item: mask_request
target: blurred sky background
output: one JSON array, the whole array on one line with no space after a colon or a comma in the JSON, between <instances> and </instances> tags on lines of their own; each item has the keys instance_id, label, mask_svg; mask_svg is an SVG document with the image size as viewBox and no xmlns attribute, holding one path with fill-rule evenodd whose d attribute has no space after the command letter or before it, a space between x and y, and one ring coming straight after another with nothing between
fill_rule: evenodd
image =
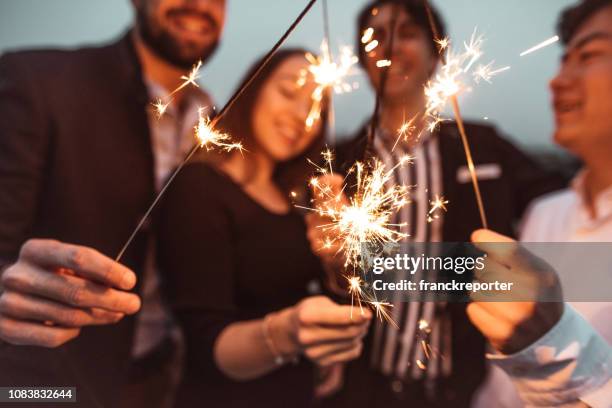
<instances>
[{"instance_id":1,"label":"blurred sky background","mask_svg":"<svg viewBox=\"0 0 612 408\"><path fill-rule=\"evenodd\" d=\"M561 49L557 44L525 57L519 57L520 52L554 35L555 24L560 11L575 0L431 0L440 10L446 22L450 36L457 43L468 39L475 27L486 37L484 62L495 60L497 66L511 65L512 69L494 78L492 84L482 83L471 93L463 95L460 100L464 116L469 119L483 121L485 117L516 142L531 148L551 148L552 114L549 105L548 81L556 72ZM13 49L54 46L69 47L85 44L106 42L115 39L129 26L132 16L130 0L0 0L0 53ZM213 96L219 107L225 102L250 64L272 46L308 1L304 0L228 0L228 17L222 44L215 56L204 68L201 83ZM359 88L351 93L335 97L337 131L339 135L354 132L372 112L374 98L362 72L357 71L352 80L359 83ZM356 16L367 0L328 0L332 41L333 46L354 44ZM323 35L321 4L317 4L287 42L288 46L301 46L317 51Z\"/></svg>"}]
</instances>

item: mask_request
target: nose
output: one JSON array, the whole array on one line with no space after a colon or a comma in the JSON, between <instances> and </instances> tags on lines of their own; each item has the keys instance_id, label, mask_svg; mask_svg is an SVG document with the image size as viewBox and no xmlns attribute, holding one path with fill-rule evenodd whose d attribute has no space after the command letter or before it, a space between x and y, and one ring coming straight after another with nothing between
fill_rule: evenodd
<instances>
[{"instance_id":1,"label":"nose","mask_svg":"<svg viewBox=\"0 0 612 408\"><path fill-rule=\"evenodd\" d=\"M575 70L565 63L562 63L561 67L555 76L550 80L549 85L550 88L553 93L567 88L571 85L574 80L575 75L574 71Z\"/></svg>"}]
</instances>

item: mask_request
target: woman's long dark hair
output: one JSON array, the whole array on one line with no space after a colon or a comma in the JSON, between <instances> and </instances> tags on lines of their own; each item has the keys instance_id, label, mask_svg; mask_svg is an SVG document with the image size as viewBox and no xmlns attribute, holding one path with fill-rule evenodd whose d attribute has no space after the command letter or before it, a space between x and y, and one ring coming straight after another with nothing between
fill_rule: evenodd
<instances>
[{"instance_id":1,"label":"woman's long dark hair","mask_svg":"<svg viewBox=\"0 0 612 408\"><path fill-rule=\"evenodd\" d=\"M260 91L278 67L289 58L298 55L304 56L308 51L296 48L279 50L272 58L223 118L218 122L218 128L232 136L234 140L243 142L247 149L254 139L253 120L254 110ZM307 158L315 162L320 162L325 136L327 120L327 100L322 105L320 130L306 150L300 155L286 162L278 163L274 176L274 180L284 193L288 194L295 190L303 190L309 177L314 172L312 166L308 164ZM254 73L261 60L255 63L246 74L240 86L246 82ZM242 154L248 155L250 153L246 152Z\"/></svg>"}]
</instances>

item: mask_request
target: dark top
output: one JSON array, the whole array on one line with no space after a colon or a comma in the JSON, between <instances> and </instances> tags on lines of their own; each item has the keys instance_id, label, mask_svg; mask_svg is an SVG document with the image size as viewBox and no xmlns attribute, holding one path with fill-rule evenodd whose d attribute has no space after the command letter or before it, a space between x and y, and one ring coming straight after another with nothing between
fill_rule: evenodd
<instances>
[{"instance_id":1,"label":"dark top","mask_svg":"<svg viewBox=\"0 0 612 408\"><path fill-rule=\"evenodd\" d=\"M311 253L306 236L306 229L302 216L292 210L286 215L272 213L261 206L228 177L204 163L193 163L184 168L169 189L159 213L159 259L170 304L183 328L187 345L186 364L183 382L177 394L177 406L244 407L250 406L293 407L308 406L312 398L314 373L313 366L303 359L296 365L287 365L256 380L241 382L232 381L217 368L213 358L213 349L216 338L227 325L236 322L265 317L267 313L291 306L309 295L308 285L322 277L322 268L317 257Z\"/></svg>"},{"instance_id":2,"label":"dark top","mask_svg":"<svg viewBox=\"0 0 612 408\"><path fill-rule=\"evenodd\" d=\"M148 97L141 75L140 67L129 36L111 45L70 50L43 50L8 53L0 57L0 261L11 262L17 257L20 246L29 238L52 238L71 243L90 246L111 257L116 255L153 198L154 192L153 162L146 111ZM78 338L57 349L0 344L0 385L5 386L77 386L78 402L73 405L82 407L116 406L129 362L135 317L131 316L114 325L85 327ZM142 285L142 272L148 232L145 227L121 260L138 274L138 285Z\"/></svg>"}]
</instances>

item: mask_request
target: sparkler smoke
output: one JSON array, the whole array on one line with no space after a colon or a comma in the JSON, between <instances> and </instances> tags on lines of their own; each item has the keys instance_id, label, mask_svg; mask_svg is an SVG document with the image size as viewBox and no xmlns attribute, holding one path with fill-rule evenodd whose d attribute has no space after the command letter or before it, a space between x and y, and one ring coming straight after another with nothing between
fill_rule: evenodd
<instances>
[{"instance_id":1,"label":"sparkler smoke","mask_svg":"<svg viewBox=\"0 0 612 408\"><path fill-rule=\"evenodd\" d=\"M553 44L559 41L560 37L556 35L532 47L525 51L520 54L520 57L522 57L529 54L548 46Z\"/></svg>"},{"instance_id":2,"label":"sparkler smoke","mask_svg":"<svg viewBox=\"0 0 612 408\"><path fill-rule=\"evenodd\" d=\"M202 142L204 140L215 145L213 142L226 144L221 146L227 149L231 145L226 138L227 135L215 131L215 125L224 117L227 112L269 62L273 56L312 8L318 0L310 0L286 31L268 52L252 75L231 97L215 118L211 120L202 120L201 114L196 135L199 135L198 139L199 143L194 146L175 170L168 179L149 207L116 257L115 261L119 262L127 249L150 215L153 210L177 175L198 150L203 147ZM200 62L191 72L188 76L180 77L185 81L182 86L186 86L189 84L195 84L201 64Z\"/></svg>"},{"instance_id":3,"label":"sparkler smoke","mask_svg":"<svg viewBox=\"0 0 612 408\"><path fill-rule=\"evenodd\" d=\"M424 0L424 3L433 35L440 49L447 52L441 54L443 63L442 76L438 75L435 83L427 85L426 92L428 99L427 113L434 118L428 129L433 130L440 121L439 114L447 100L450 100L463 145L480 216L482 227L488 229L488 224L473 160L458 101L457 95L461 88L456 78L459 74L468 70L482 54L480 47L482 43L482 37L476 37L476 30L473 34L469 44L465 43L466 53L452 59L448 40L440 38L438 29L428 0ZM461 67L466 57L470 58L466 67Z\"/></svg>"}]
</instances>

